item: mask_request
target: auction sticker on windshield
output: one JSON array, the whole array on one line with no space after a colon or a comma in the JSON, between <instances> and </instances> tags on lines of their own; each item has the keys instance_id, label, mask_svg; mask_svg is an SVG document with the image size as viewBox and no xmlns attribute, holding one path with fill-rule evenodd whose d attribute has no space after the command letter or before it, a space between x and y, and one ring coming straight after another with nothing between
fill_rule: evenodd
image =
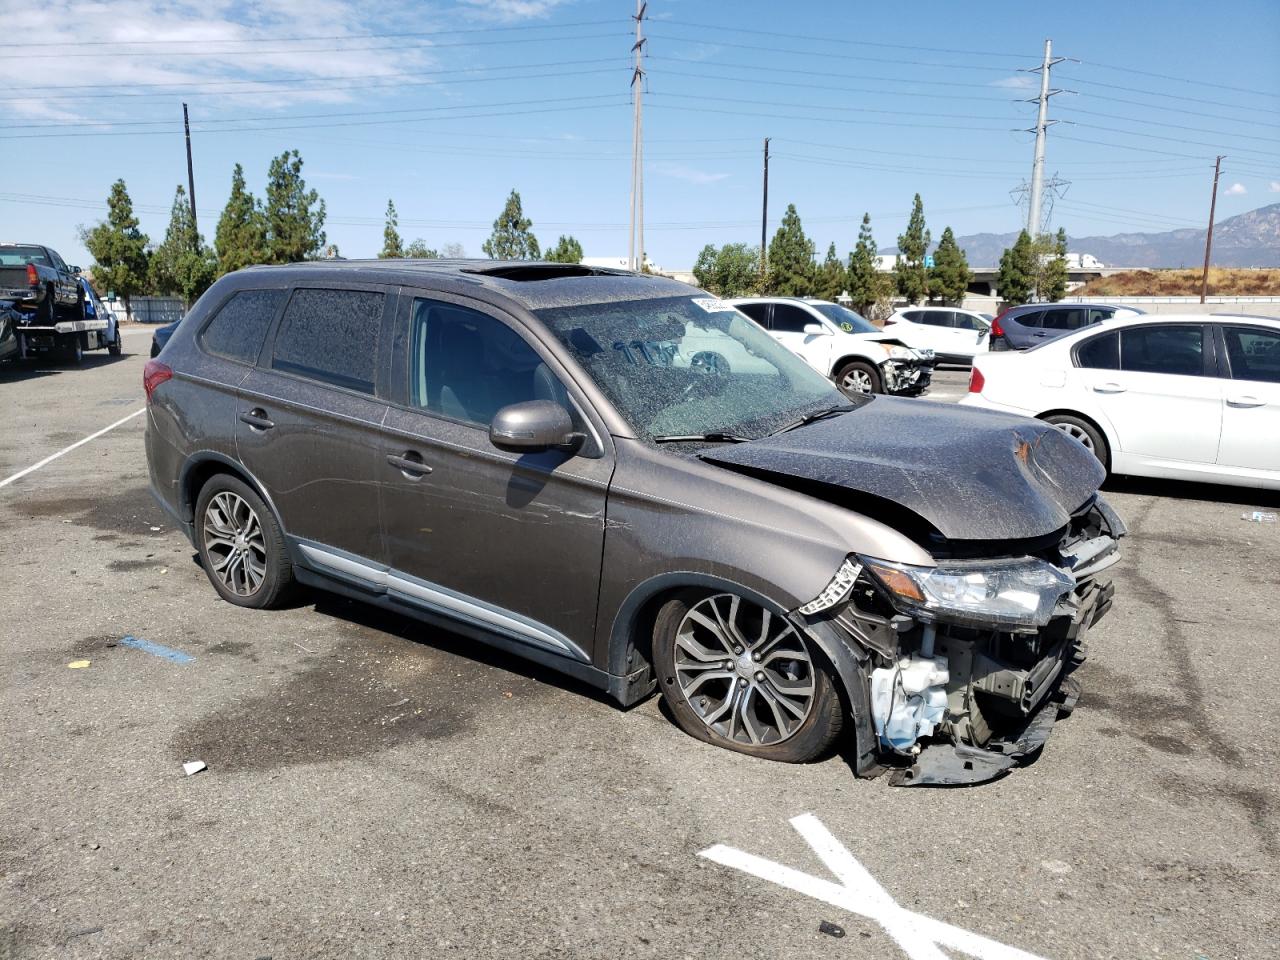
<instances>
[{"instance_id":1,"label":"auction sticker on windshield","mask_svg":"<svg viewBox=\"0 0 1280 960\"><path fill-rule=\"evenodd\" d=\"M704 297L699 298L692 298L692 302L705 311L709 313L726 312L732 312L736 309L727 302L718 298Z\"/></svg>"}]
</instances>

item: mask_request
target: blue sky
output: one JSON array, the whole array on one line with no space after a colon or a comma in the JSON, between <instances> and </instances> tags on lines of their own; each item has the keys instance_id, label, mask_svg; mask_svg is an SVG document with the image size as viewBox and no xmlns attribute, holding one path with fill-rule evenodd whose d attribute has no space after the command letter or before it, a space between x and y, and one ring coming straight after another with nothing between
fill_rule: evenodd
<instances>
[{"instance_id":1,"label":"blue sky","mask_svg":"<svg viewBox=\"0 0 1280 960\"><path fill-rule=\"evenodd\" d=\"M1054 68L1052 85L1070 91L1052 99L1047 172L1070 182L1052 217L1073 236L1203 226L1215 154L1226 154L1218 219L1280 200L1280 2L1259 0L1205 4L1188 0L872 4L747 0L651 0L648 10L645 209L648 256L666 269L688 268L704 243L759 242L761 138L772 137L769 233L792 201L822 253L831 240L846 255L868 210L881 247L892 246L918 190L935 239L949 223L958 234L1017 229L1025 216L1009 195L1031 171L1033 109L1038 75L1018 71L1038 64L1047 37L1058 55L1079 59ZM111 181L125 178L148 235L161 240L176 184L186 182L180 103L191 104L199 223L210 239L237 161L260 195L271 156L296 147L305 159L305 176L327 201L329 238L349 257L377 254L388 197L399 207L402 234L437 247L454 241L476 256L510 188L517 188L544 246L564 232L578 236L589 257L626 255L631 123L629 92L633 0L460 0L377 4L340 0L233 2L229 0L46 0L4 12L7 35L45 38L43 46L10 47L1 61L2 239L47 242L73 262L88 263L76 227L102 218Z\"/></svg>"}]
</instances>

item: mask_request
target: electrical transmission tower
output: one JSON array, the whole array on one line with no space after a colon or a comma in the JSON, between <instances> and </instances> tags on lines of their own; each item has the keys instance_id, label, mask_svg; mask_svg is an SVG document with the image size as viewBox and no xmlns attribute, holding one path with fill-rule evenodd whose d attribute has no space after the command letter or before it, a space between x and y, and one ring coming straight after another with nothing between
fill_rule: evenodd
<instances>
[{"instance_id":1,"label":"electrical transmission tower","mask_svg":"<svg viewBox=\"0 0 1280 960\"><path fill-rule=\"evenodd\" d=\"M629 235L629 265L631 270L642 271L645 257L644 230L643 141L642 106L645 74L644 63L644 48L645 40L642 34L642 26L647 10L647 0L637 0L635 19L634 68L631 83L634 104L630 226Z\"/></svg>"},{"instance_id":2,"label":"electrical transmission tower","mask_svg":"<svg viewBox=\"0 0 1280 960\"><path fill-rule=\"evenodd\" d=\"M1038 234L1048 233L1051 225L1055 200L1063 199L1071 185L1070 181L1060 178L1056 173L1041 184L1040 195L1041 202L1037 221L1033 231L1030 211L1027 212L1027 229L1030 236L1034 237ZM1010 196L1020 209L1028 207L1032 196L1032 185L1026 180L1010 191Z\"/></svg>"},{"instance_id":3,"label":"electrical transmission tower","mask_svg":"<svg viewBox=\"0 0 1280 960\"><path fill-rule=\"evenodd\" d=\"M1041 232L1042 218L1042 206L1045 189L1044 176L1045 149L1047 128L1059 122L1047 118L1049 97L1065 91L1050 88L1050 73L1052 67L1068 59L1063 57L1056 58L1052 57L1052 41L1046 38L1042 65L1027 71L1041 73L1040 95L1026 102L1038 103L1037 126L1027 131L1035 133L1035 148L1032 174L1029 189L1027 219L1027 231L1033 238Z\"/></svg>"}]
</instances>

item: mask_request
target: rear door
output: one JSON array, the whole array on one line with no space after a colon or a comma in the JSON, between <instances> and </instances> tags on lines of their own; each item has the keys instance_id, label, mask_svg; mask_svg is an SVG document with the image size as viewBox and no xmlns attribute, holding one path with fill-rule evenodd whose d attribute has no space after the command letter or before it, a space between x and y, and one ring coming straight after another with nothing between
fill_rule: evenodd
<instances>
[{"instance_id":1,"label":"rear door","mask_svg":"<svg viewBox=\"0 0 1280 960\"><path fill-rule=\"evenodd\" d=\"M1111 344L1109 338L1092 338L1087 342L1102 363L1117 364L1117 369L1084 368L1082 380L1097 404L1097 409L1110 423L1117 438L1120 453L1137 458L1211 464L1216 460L1222 420L1220 382L1215 378L1216 366L1212 339L1203 323L1130 326L1118 331L1118 357L1100 347ZM1083 350L1076 351L1079 363Z\"/></svg>"},{"instance_id":2,"label":"rear door","mask_svg":"<svg viewBox=\"0 0 1280 960\"><path fill-rule=\"evenodd\" d=\"M1223 324L1219 329L1230 379L1223 382L1222 437L1218 453L1218 463L1227 466L1280 472L1280 331L1262 326Z\"/></svg>"},{"instance_id":3,"label":"rear door","mask_svg":"<svg viewBox=\"0 0 1280 960\"><path fill-rule=\"evenodd\" d=\"M381 536L375 460L378 445L375 432L386 415L386 404L378 395L386 380L388 337L383 334L384 319L389 323L396 295L380 284L300 284L292 292L259 363L240 386L236 428L238 456L271 496L287 533L296 541L307 559L333 571L332 550L380 562L385 558Z\"/></svg>"},{"instance_id":4,"label":"rear door","mask_svg":"<svg viewBox=\"0 0 1280 960\"><path fill-rule=\"evenodd\" d=\"M1027 349L1042 341L1035 336L1039 332L1044 310L1036 310L1019 313L1013 316L1002 319L1001 323L1005 333L1005 339L1013 349Z\"/></svg>"},{"instance_id":5,"label":"rear door","mask_svg":"<svg viewBox=\"0 0 1280 960\"><path fill-rule=\"evenodd\" d=\"M391 409L376 458L390 568L388 591L404 602L455 616L528 645L586 662L591 656L604 541L606 496L614 461L611 442L554 356L518 321L476 301L422 290L402 295L397 327ZM551 450L521 455L497 449L489 439L489 426L500 407L537 398L562 404L588 441L575 452Z\"/></svg>"}]
</instances>

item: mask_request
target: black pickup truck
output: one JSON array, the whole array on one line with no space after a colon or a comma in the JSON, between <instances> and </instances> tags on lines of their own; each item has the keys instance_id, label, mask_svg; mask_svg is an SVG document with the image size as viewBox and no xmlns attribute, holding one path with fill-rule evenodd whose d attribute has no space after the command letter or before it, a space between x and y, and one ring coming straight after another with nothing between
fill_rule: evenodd
<instances>
[{"instance_id":1,"label":"black pickup truck","mask_svg":"<svg viewBox=\"0 0 1280 960\"><path fill-rule=\"evenodd\" d=\"M0 303L7 303L22 316L17 328L22 356L40 353L59 353L76 361L80 361L84 350L118 346L119 333L109 330L108 319L98 311L86 310L86 294L79 275L80 268L68 266L55 250L37 244L0 243Z\"/></svg>"}]
</instances>

